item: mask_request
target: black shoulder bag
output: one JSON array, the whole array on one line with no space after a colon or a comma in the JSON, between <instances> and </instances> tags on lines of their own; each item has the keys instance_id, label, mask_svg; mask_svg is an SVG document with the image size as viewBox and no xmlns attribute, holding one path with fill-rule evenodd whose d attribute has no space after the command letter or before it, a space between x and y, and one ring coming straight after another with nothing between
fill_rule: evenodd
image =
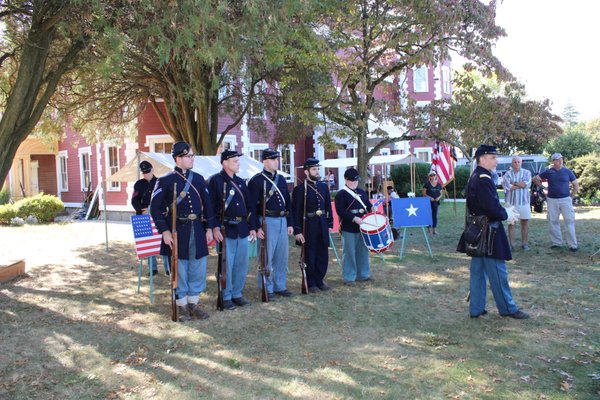
<instances>
[{"instance_id":1,"label":"black shoulder bag","mask_svg":"<svg viewBox=\"0 0 600 400\"><path fill-rule=\"evenodd\" d=\"M465 251L468 256L475 257L483 257L487 255L488 251L488 238L489 218L485 215L473 215L470 211L466 202L465 228L462 237L465 244ZM468 195L469 183L467 183L466 198L468 201Z\"/></svg>"}]
</instances>

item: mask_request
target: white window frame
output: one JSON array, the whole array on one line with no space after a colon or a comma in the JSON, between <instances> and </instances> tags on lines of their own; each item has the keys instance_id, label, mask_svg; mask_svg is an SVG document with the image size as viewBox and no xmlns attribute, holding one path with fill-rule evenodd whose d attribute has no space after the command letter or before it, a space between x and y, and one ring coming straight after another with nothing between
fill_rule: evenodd
<instances>
[{"instance_id":1,"label":"white window frame","mask_svg":"<svg viewBox=\"0 0 600 400\"><path fill-rule=\"evenodd\" d=\"M228 149L227 147L228 145L230 150L235 150L237 146L237 139L236 135L227 134L224 139L222 143L223 151Z\"/></svg>"},{"instance_id":2,"label":"white window frame","mask_svg":"<svg viewBox=\"0 0 600 400\"><path fill-rule=\"evenodd\" d=\"M426 65L417 68L413 68L413 89L415 93L425 93L429 92L429 71ZM424 76L420 75L424 74Z\"/></svg>"},{"instance_id":3,"label":"white window frame","mask_svg":"<svg viewBox=\"0 0 600 400\"><path fill-rule=\"evenodd\" d=\"M57 162L58 187L59 192L69 192L68 185L68 151L64 150L65 151L59 151L56 158ZM64 160L64 175L62 169L63 165L62 160ZM62 181L64 176L64 182Z\"/></svg>"},{"instance_id":4,"label":"white window frame","mask_svg":"<svg viewBox=\"0 0 600 400\"><path fill-rule=\"evenodd\" d=\"M432 160L433 149L430 147L415 147L414 149L414 153L418 162L425 162L430 163ZM419 158L420 154L425 154L427 155L426 160L423 160Z\"/></svg>"},{"instance_id":5,"label":"white window frame","mask_svg":"<svg viewBox=\"0 0 600 400\"><path fill-rule=\"evenodd\" d=\"M260 151L270 147L268 143L253 143L248 146L249 152L248 156L260 162L261 162L260 155L261 154L257 152L258 158L254 157L256 151Z\"/></svg>"},{"instance_id":6,"label":"white window frame","mask_svg":"<svg viewBox=\"0 0 600 400\"><path fill-rule=\"evenodd\" d=\"M79 166L80 178L81 192L86 192L87 188L85 184L85 173L83 163L82 161L84 156L88 155L88 161L90 190L91 190L92 178L92 154L91 147L87 147L79 148L78 151Z\"/></svg>"},{"instance_id":7,"label":"white window frame","mask_svg":"<svg viewBox=\"0 0 600 400\"><path fill-rule=\"evenodd\" d=\"M451 80L450 67L444 65L444 66L441 67L442 73L442 92L445 94L451 94Z\"/></svg>"},{"instance_id":8,"label":"white window frame","mask_svg":"<svg viewBox=\"0 0 600 400\"><path fill-rule=\"evenodd\" d=\"M291 177L286 180L289 182L295 182L295 162L294 158L295 150L295 145L291 144L286 145L279 145L278 150L282 156L282 161L280 165L280 169L284 172L288 173ZM283 147L285 146L289 147L288 148L289 154L289 171L287 171L283 170Z\"/></svg>"},{"instance_id":9,"label":"white window frame","mask_svg":"<svg viewBox=\"0 0 600 400\"><path fill-rule=\"evenodd\" d=\"M120 150L119 146L113 145L105 145L105 169L107 178L118 171L120 168ZM112 181L107 185L107 191L121 191L121 183ZM115 167L111 167L110 162L110 148L114 148L116 152L116 169L112 172Z\"/></svg>"},{"instance_id":10,"label":"white window frame","mask_svg":"<svg viewBox=\"0 0 600 400\"><path fill-rule=\"evenodd\" d=\"M154 149L156 144L159 143L174 143L173 139L170 135L166 134L163 134L159 135L150 135L146 136L146 143L143 144L148 148L150 153L156 153L155 149Z\"/></svg>"}]
</instances>

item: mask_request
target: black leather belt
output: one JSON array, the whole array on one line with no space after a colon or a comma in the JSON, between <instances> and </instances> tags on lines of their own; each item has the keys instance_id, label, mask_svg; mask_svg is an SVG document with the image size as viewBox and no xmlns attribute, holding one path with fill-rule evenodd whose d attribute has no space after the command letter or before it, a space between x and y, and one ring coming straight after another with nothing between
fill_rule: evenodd
<instances>
[{"instance_id":1,"label":"black leather belt","mask_svg":"<svg viewBox=\"0 0 600 400\"><path fill-rule=\"evenodd\" d=\"M356 214L360 214L365 213L365 209L361 209L363 208L359 209L355 209L347 210L351 213Z\"/></svg>"},{"instance_id":2,"label":"black leather belt","mask_svg":"<svg viewBox=\"0 0 600 400\"><path fill-rule=\"evenodd\" d=\"M244 218L246 217L225 217L224 220L226 223L234 225L238 224L246 219Z\"/></svg>"},{"instance_id":3,"label":"black leather belt","mask_svg":"<svg viewBox=\"0 0 600 400\"><path fill-rule=\"evenodd\" d=\"M277 217L284 217L288 215L288 211L267 210L266 210L265 211L266 216Z\"/></svg>"},{"instance_id":4,"label":"black leather belt","mask_svg":"<svg viewBox=\"0 0 600 400\"><path fill-rule=\"evenodd\" d=\"M311 218L316 216L320 216L325 214L325 210L317 210L314 212L310 213L310 212L306 214L307 218Z\"/></svg>"}]
</instances>

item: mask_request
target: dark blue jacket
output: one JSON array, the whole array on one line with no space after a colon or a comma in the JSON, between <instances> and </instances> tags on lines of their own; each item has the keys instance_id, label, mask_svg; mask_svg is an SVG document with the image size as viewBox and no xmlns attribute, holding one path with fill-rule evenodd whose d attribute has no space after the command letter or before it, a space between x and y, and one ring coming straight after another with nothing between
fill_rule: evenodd
<instances>
[{"instance_id":1,"label":"dark blue jacket","mask_svg":"<svg viewBox=\"0 0 600 400\"><path fill-rule=\"evenodd\" d=\"M172 229L172 215L171 207L174 196L180 196L182 200L176 206L177 211L178 259L189 260L189 243L192 226L193 227L196 246L196 259L208 256L208 249L204 224L210 229L216 226L213 208L205 180L200 174L194 172L189 190L185 192L186 179L189 180L190 173L189 169L184 175L181 169L176 167L174 171L158 179L151 200L151 214L159 233ZM171 256L171 249L162 242L161 255ZM194 213L198 218L193 221L185 218ZM175 194L174 189L175 182L177 185Z\"/></svg>"},{"instance_id":2,"label":"dark blue jacket","mask_svg":"<svg viewBox=\"0 0 600 400\"><path fill-rule=\"evenodd\" d=\"M215 217L218 222L218 226L224 227L225 231L224 235L228 238L232 239L243 238L249 236L249 215L250 211L249 194L245 181L236 175L231 179L223 169L222 171L210 177L208 183L212 204L214 205ZM221 221L224 202L226 206L224 217L224 221ZM227 202L231 195L228 205Z\"/></svg>"},{"instance_id":3,"label":"dark blue jacket","mask_svg":"<svg viewBox=\"0 0 600 400\"><path fill-rule=\"evenodd\" d=\"M251 224L256 230L259 226L259 221L258 217L262 214L262 210L263 194L266 182L266 196L267 200L266 205L267 215L277 213L277 212L286 214L287 224L288 227L292 226L291 205L291 199L286 180L282 175L272 174L264 170L251 178L248 184L248 189L250 193L251 215ZM279 192L272 186L275 182Z\"/></svg>"},{"instance_id":4,"label":"dark blue jacket","mask_svg":"<svg viewBox=\"0 0 600 400\"><path fill-rule=\"evenodd\" d=\"M492 178L493 173L482 167L478 166L474 171L469 180L467 187L467 207L471 214L478 215L485 215L489 218L491 229L496 231L493 237L493 253L488 257L505 260L511 260L512 256L507 236L504 229L502 222L508 218L506 210L500 203L496 188ZM463 253L465 252L465 245L461 236L457 250Z\"/></svg>"},{"instance_id":5,"label":"dark blue jacket","mask_svg":"<svg viewBox=\"0 0 600 400\"><path fill-rule=\"evenodd\" d=\"M154 175L153 178L149 181L143 178L137 181L134 186L134 191L132 196L131 203L133 207L136 211L136 215L142 214L142 209L149 207L152 195L157 179Z\"/></svg>"},{"instance_id":6,"label":"dark blue jacket","mask_svg":"<svg viewBox=\"0 0 600 400\"><path fill-rule=\"evenodd\" d=\"M292 218L295 235L302 233L306 238L310 235L309 241L320 239L322 245L329 247L329 229L333 227L333 219L329 189L325 183L321 182L312 183L307 180L306 203L306 210L304 210L304 204L305 184L304 182L295 187L292 194ZM304 216L306 212L306 227L305 232L302 231ZM320 216L314 215L318 210L325 211Z\"/></svg>"},{"instance_id":7,"label":"dark blue jacket","mask_svg":"<svg viewBox=\"0 0 600 400\"><path fill-rule=\"evenodd\" d=\"M358 224L353 222L354 217L362 218L363 216L371 211L372 206L369 200L368 196L364 190L357 188L354 192L358 194L364 204L369 209L365 209L365 207L349 193L343 189L337 192L335 199L336 212L340 218L342 231L354 233L358 233L360 229Z\"/></svg>"}]
</instances>

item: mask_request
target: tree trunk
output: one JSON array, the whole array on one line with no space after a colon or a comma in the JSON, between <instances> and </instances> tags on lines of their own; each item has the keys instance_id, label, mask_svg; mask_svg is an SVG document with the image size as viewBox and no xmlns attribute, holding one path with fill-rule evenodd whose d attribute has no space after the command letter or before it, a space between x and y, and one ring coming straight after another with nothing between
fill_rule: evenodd
<instances>
[{"instance_id":1,"label":"tree trunk","mask_svg":"<svg viewBox=\"0 0 600 400\"><path fill-rule=\"evenodd\" d=\"M0 187L4 182L10 169L18 147L29 135L42 114L36 115L34 112L42 84L46 61L50 48L53 32L42 32L39 26L32 25L30 32L22 53L16 81L7 100L5 110L0 121ZM35 18L32 24L36 24Z\"/></svg>"}]
</instances>

